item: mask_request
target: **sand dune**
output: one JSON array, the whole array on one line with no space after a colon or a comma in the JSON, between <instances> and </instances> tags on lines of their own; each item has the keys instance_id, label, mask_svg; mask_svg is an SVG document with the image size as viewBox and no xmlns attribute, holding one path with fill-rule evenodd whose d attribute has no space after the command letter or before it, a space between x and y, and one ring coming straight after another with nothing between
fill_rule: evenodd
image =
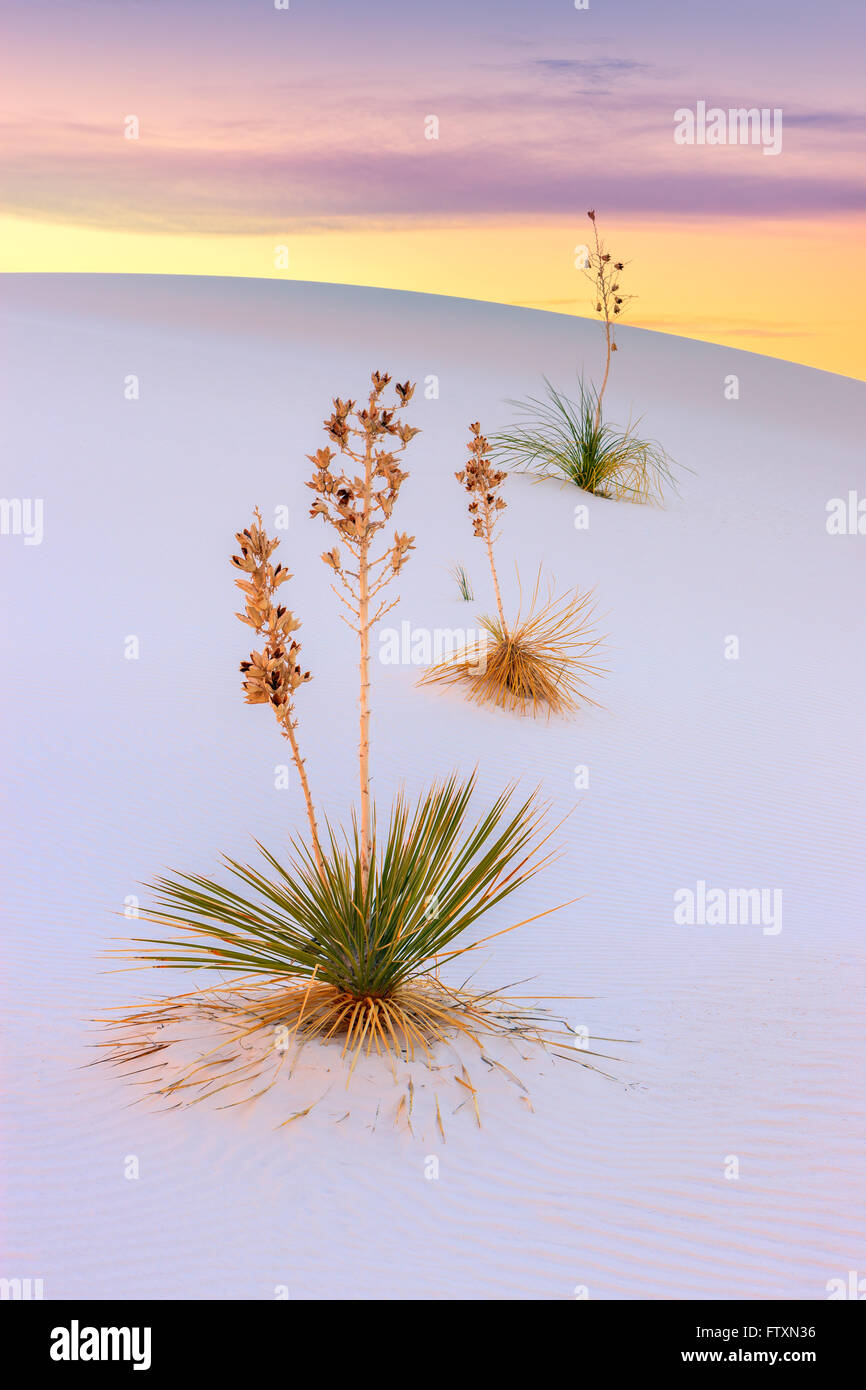
<instances>
[{"instance_id":1,"label":"sand dune","mask_svg":"<svg viewBox=\"0 0 866 1390\"><path fill-rule=\"evenodd\" d=\"M270 1298L281 1284L296 1298L530 1298L825 1298L827 1281L864 1267L862 1174L864 536L827 534L827 502L865 487L866 387L853 381L742 352L625 328L608 398L613 417L643 414L643 428L690 469L664 511L587 498L570 488L512 477L499 562L508 606L541 561L560 586L595 587L610 645L600 708L548 723L477 710L452 693L417 689L412 666L375 664L373 755L377 798L477 763L482 797L513 779L543 784L555 816L570 812L561 862L504 908L491 928L580 895L574 906L503 939L480 960L478 980L584 999L564 1007L572 1024L622 1039L615 1082L541 1054L511 1060L532 1097L478 1062L483 1128L451 1097L444 1145L424 1109L436 1078L420 1074L415 1134L393 1124L397 1095L370 1062L346 1093L334 1051L312 1049L292 1084L253 1108L156 1113L106 1069L83 1069L97 1036L86 1022L110 1006L179 986L166 975L109 973L99 954L131 925L117 916L142 882L168 867L211 873L221 852L247 858L255 835L276 850L304 819L298 788L275 790L273 768L285 758L267 713L243 707L235 665L245 652L227 560L233 534L258 502L267 520L283 504L292 517L283 544L313 683L299 698L309 775L327 814L345 820L355 791L354 655L318 558L325 533L307 520L306 460L332 396L360 393L373 367L438 384L438 398L414 401L415 441L398 524L418 536L392 625L463 627L493 600L456 482L469 419L493 429L509 419L505 398L537 393L544 373L565 389L600 363L599 325L563 316L442 298L334 286L154 277L5 276L0 284L6 363L0 419L6 498L44 501L41 544L4 533L7 819L4 880L5 1230L1 1274L44 1278L46 1297ZM781 928L674 924L674 893L696 885L781 891ZM460 604L447 570L457 560L469 568L480 604ZM278 1119L317 1098L309 1117L277 1132ZM574 506L589 502L589 529L575 530ZM123 659L126 637L139 638L140 659ZM426 1156L439 1157L439 1180L425 1179ZM124 1178L126 1156L138 1156L140 1178ZM724 659L728 636L739 637L739 660ZM125 400L124 380L135 375L140 398ZM739 400L724 397L729 375L739 377ZM575 768L588 768L589 787L575 790Z\"/></svg>"}]
</instances>

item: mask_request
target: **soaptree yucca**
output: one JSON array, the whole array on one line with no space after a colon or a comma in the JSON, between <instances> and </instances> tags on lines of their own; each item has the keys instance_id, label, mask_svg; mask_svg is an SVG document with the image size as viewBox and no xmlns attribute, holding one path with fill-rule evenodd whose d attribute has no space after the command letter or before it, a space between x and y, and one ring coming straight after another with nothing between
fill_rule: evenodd
<instances>
[{"instance_id":1,"label":"soaptree yucca","mask_svg":"<svg viewBox=\"0 0 866 1390\"><path fill-rule=\"evenodd\" d=\"M245 606L238 616L256 635L257 647L241 665L246 702L269 706L291 749L306 810L308 836L294 835L288 856L262 847L259 867L225 859L226 881L193 874L161 875L152 886L153 901L144 918L160 930L135 941L133 956L153 968L219 972L219 983L126 1014L114 1026L108 1055L128 1069L141 1070L160 1095L176 1102L235 1092L231 1103L246 1101L274 1084L287 1060L312 1039L341 1045L348 1081L362 1054L390 1060L431 1059L436 1046L498 1033L550 1041L533 1009L524 1012L493 993L477 994L442 977L451 963L517 923L479 937L479 922L537 874L551 856L537 795L515 803L513 786L477 815L470 812L476 778L450 777L424 791L413 806L399 794L379 827L370 787L370 634L375 623L397 600L384 595L412 551L414 537L387 529L406 474L397 461L417 432L397 416L413 395L411 384L396 385L396 404L384 401L391 377L374 372L365 404L336 398L325 426L329 444L312 455L313 515L335 530L338 543L322 556L359 647L359 805L346 832L319 822L299 743L296 696L312 675L300 665L299 621L280 599L289 572L273 558L278 543L267 536L258 511L249 527L237 534L238 551L232 558ZM175 1060L176 1029L206 1018L222 1025L216 1047L178 1067ZM585 1063L587 1052L562 1041L558 1046ZM460 1060L458 1080L476 1096Z\"/></svg>"},{"instance_id":2,"label":"soaptree yucca","mask_svg":"<svg viewBox=\"0 0 866 1390\"><path fill-rule=\"evenodd\" d=\"M545 379L547 398L508 402L518 410L518 421L492 438L492 455L503 464L531 473L537 477L567 481L594 495L639 503L662 502L667 488L676 488L670 460L660 446L642 436L631 424L623 430L600 417L596 390L579 378L577 400L572 400Z\"/></svg>"},{"instance_id":3,"label":"soaptree yucca","mask_svg":"<svg viewBox=\"0 0 866 1390\"><path fill-rule=\"evenodd\" d=\"M540 809L534 796L511 809L513 789L506 790L480 819L467 823L474 778L464 782L452 778L423 794L413 808L398 795L380 842L374 821L365 877L357 822L345 837L329 830L318 861L298 839L284 861L263 848L261 869L227 860L230 884L189 874L157 879L151 921L172 934L138 940L137 956L157 967L214 971L239 982L173 998L124 1018L112 1041L114 1059L139 1067L144 1059L166 1071L158 1090L166 1098L198 1099L231 1091L243 1101L263 1074L269 1089L296 1048L315 1038L340 1044L349 1080L360 1056L374 1053L395 1067L400 1059L431 1061L435 1045L463 1037L481 1048L484 1035L518 1034L550 1044L551 1034L540 1030L540 1016L494 994L478 994L445 982L440 970L487 941L458 942L481 918L535 875L546 861ZM164 1025L188 1023L192 1014L216 1017L228 1028L215 1050L178 1069L166 1065Z\"/></svg>"},{"instance_id":4,"label":"soaptree yucca","mask_svg":"<svg viewBox=\"0 0 866 1390\"><path fill-rule=\"evenodd\" d=\"M627 263L613 257L601 235L595 210L587 212L592 228L592 243L584 248L581 268L591 286L593 306L603 325L605 350L604 369L599 388L579 377L577 400L571 400L545 379L547 400L508 401L519 413L518 422L492 436L493 457L501 464L535 474L539 478L563 479L594 495L637 503L663 503L666 488L676 488L672 461L660 445L643 437L631 423L623 429L604 417L603 404L614 354L619 350L615 331L633 295L625 292L622 282Z\"/></svg>"},{"instance_id":5,"label":"soaptree yucca","mask_svg":"<svg viewBox=\"0 0 866 1390\"><path fill-rule=\"evenodd\" d=\"M496 604L496 614L480 618L481 635L423 673L421 684L461 685L470 699L523 713L572 714L583 704L595 703L590 694L591 681L603 672L594 660L604 641L596 632L593 594L575 591L557 597L549 586L545 599L540 597L541 574L540 569L526 613L520 611L511 623L506 618L494 554L498 518L507 506L499 491L508 475L494 465L491 446L477 422L470 425L469 458L466 466L455 475L470 497L468 507L474 536L485 543Z\"/></svg>"},{"instance_id":6,"label":"soaptree yucca","mask_svg":"<svg viewBox=\"0 0 866 1390\"><path fill-rule=\"evenodd\" d=\"M541 597L539 575L525 616L518 615L512 623L504 627L501 616L482 616L479 620L481 635L427 671L421 680L460 687L472 702L495 705L512 712L569 715L583 705L596 705L592 692L592 680L605 672L594 660L604 640L594 632L594 596L580 593Z\"/></svg>"}]
</instances>

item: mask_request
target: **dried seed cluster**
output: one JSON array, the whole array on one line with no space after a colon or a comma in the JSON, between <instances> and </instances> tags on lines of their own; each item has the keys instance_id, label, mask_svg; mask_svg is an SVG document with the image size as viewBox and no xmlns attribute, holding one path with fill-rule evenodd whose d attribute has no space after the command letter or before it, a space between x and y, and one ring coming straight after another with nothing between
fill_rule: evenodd
<instances>
[{"instance_id":1,"label":"dried seed cluster","mask_svg":"<svg viewBox=\"0 0 866 1390\"><path fill-rule=\"evenodd\" d=\"M507 475L492 464L491 447L486 437L482 434L479 421L470 424L469 458L464 468L454 474L471 498L468 508L472 522L474 536L485 541L502 631L507 632L506 624L493 552L497 516L508 504L497 494Z\"/></svg>"},{"instance_id":2,"label":"dried seed cluster","mask_svg":"<svg viewBox=\"0 0 866 1390\"><path fill-rule=\"evenodd\" d=\"M311 679L311 672L302 670L299 661L300 645L291 635L300 628L300 623L291 611L275 599L278 588L292 576L280 562L273 566L270 559L280 542L269 538L263 528L260 511L256 509L252 525L236 535L241 554L230 557L232 564L246 576L235 580L245 599L245 611L235 616L253 629L257 637L265 639L263 649L251 652L249 660L241 662L240 669L244 677L243 686L247 704L270 703L281 721L291 712L292 697L299 686Z\"/></svg>"},{"instance_id":3,"label":"dried seed cluster","mask_svg":"<svg viewBox=\"0 0 866 1390\"><path fill-rule=\"evenodd\" d=\"M365 407L358 407L354 400L333 399L333 412L324 422L325 431L338 450L326 446L307 456L315 469L307 485L317 494L309 512L331 524L354 558L358 568L345 566L338 546L324 553L321 558L333 570L348 598L339 595L358 621L350 624L357 631L363 616L370 626L387 610L383 602L374 613L361 614L361 605L375 596L400 571L414 545L414 537L396 531L387 550L375 557L369 555L370 541L388 523L406 474L399 466L397 458L419 431L399 419L396 409L405 407L415 393L411 383L395 383L397 403L389 408L382 399L391 377L377 371L371 375L372 388ZM350 474L332 466L339 454L356 466ZM361 570L371 570L362 586Z\"/></svg>"},{"instance_id":4,"label":"dried seed cluster","mask_svg":"<svg viewBox=\"0 0 866 1390\"><path fill-rule=\"evenodd\" d=\"M300 645L292 635L301 624L287 607L276 600L277 590L292 576L281 563L272 564L271 559L279 541L270 539L264 530L260 511L256 507L252 525L236 535L241 554L231 556L232 565L243 574L235 581L245 599L244 612L235 615L264 641L262 650L250 652L250 659L240 663L246 704L269 704L273 709L282 733L289 742L303 792L316 862L321 869L321 851L312 797L296 734L297 722L294 712L294 695L299 686L311 680L311 672L302 670L299 661Z\"/></svg>"},{"instance_id":5,"label":"dried seed cluster","mask_svg":"<svg viewBox=\"0 0 866 1390\"><path fill-rule=\"evenodd\" d=\"M496 513L505 509L507 504L497 493L508 475L493 466L490 456L491 448L488 440L481 432L480 422L470 423L469 460L464 468L455 474L457 481L464 485L471 498L468 508L473 524L474 537L493 541Z\"/></svg>"},{"instance_id":6,"label":"dried seed cluster","mask_svg":"<svg viewBox=\"0 0 866 1390\"><path fill-rule=\"evenodd\" d=\"M605 330L606 355L604 376L596 398L594 425L596 432L601 428L603 399L609 376L612 354L618 350L615 338L615 320L621 313L624 307L634 296L620 293L619 275L625 269L625 262L613 260L611 254L607 251L599 233L595 210L590 210L587 215L592 223L594 236L594 248L589 254L585 272L593 285L596 299L596 312L602 316Z\"/></svg>"},{"instance_id":7,"label":"dried seed cluster","mask_svg":"<svg viewBox=\"0 0 866 1390\"><path fill-rule=\"evenodd\" d=\"M606 249L598 230L595 210L590 210L587 214L593 225L594 239L594 248L589 252L585 272L593 284L596 294L595 309L611 327L610 352L617 351L612 329L612 320L622 313L626 304L636 296L621 293L619 275L625 268L625 262L612 260L612 256Z\"/></svg>"}]
</instances>

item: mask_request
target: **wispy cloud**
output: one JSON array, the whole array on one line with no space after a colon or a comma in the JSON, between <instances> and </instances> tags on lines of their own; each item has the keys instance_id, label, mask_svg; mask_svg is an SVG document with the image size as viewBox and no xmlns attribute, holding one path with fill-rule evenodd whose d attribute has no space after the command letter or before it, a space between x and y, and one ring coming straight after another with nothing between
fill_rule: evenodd
<instances>
[{"instance_id":1,"label":"wispy cloud","mask_svg":"<svg viewBox=\"0 0 866 1390\"><path fill-rule=\"evenodd\" d=\"M592 58L538 57L531 60L529 66L547 73L579 77L584 80L599 82L607 81L611 78L649 69L650 64L629 58L603 57Z\"/></svg>"},{"instance_id":2,"label":"wispy cloud","mask_svg":"<svg viewBox=\"0 0 866 1390\"><path fill-rule=\"evenodd\" d=\"M866 175L860 153L864 114L831 106L784 111L785 143L782 158L766 161L755 148L674 147L673 110L694 100L691 78L627 54L556 55L545 42L512 61L513 48L472 65L474 81L466 83L464 67L400 70L383 86L378 69L359 68L350 81L329 82L326 93L318 75L293 70L291 80L270 76L258 85L216 74L184 95L185 105L143 103L141 140L122 139L122 109L110 118L49 105L9 118L0 130L0 165L6 210L22 216L131 230L277 234L356 219L393 223L502 217L529 219L569 215L597 202L614 212L655 215L796 217L849 212L866 208ZM440 117L439 140L424 140L426 114ZM718 104L747 105L739 91L730 91ZM825 134L836 136L829 159Z\"/></svg>"},{"instance_id":3,"label":"wispy cloud","mask_svg":"<svg viewBox=\"0 0 866 1390\"><path fill-rule=\"evenodd\" d=\"M808 111L789 110L784 111L784 123L787 127L832 131L845 130L858 131L866 129L866 113L861 112L824 110Z\"/></svg>"},{"instance_id":4,"label":"wispy cloud","mask_svg":"<svg viewBox=\"0 0 866 1390\"><path fill-rule=\"evenodd\" d=\"M492 216L537 220L546 216L571 216L598 202L610 212L725 217L749 215L778 218L819 211L849 212L866 208L863 177L762 176L764 165L749 168L744 159L694 164L683 172L648 168L625 177L593 158L494 145L454 152L419 147L414 151L257 149L118 149L44 158L35 165L27 160L7 161L4 181L6 210L19 215L134 230L236 234L277 234L352 219L408 224Z\"/></svg>"}]
</instances>

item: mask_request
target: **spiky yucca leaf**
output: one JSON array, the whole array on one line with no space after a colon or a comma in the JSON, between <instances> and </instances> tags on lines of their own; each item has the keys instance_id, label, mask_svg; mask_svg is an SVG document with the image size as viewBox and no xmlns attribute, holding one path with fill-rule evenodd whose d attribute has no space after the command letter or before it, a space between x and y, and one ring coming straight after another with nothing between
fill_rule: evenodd
<instances>
[{"instance_id":1,"label":"spiky yucca leaf","mask_svg":"<svg viewBox=\"0 0 866 1390\"><path fill-rule=\"evenodd\" d=\"M547 400L508 401L524 416L521 422L490 437L494 457L500 464L531 472L542 478L566 479L592 494L640 503L663 502L665 486L677 489L669 457L659 445L638 435L630 424L624 431L602 419L596 424L598 396L594 387L578 380L578 400L574 402L560 392L545 378Z\"/></svg>"},{"instance_id":2,"label":"spiky yucca leaf","mask_svg":"<svg viewBox=\"0 0 866 1390\"><path fill-rule=\"evenodd\" d=\"M164 1097L192 1102L240 1087L242 1103L272 1088L290 1052L313 1040L339 1039L351 1059L347 1084L362 1053L374 1049L394 1067L399 1058L432 1060L432 1046L464 1036L481 1048L483 1036L504 1035L535 1041L589 1067L587 1056L604 1056L573 1047L567 1031L553 1031L543 1013L500 995L451 986L440 978L440 968L492 938L457 945L458 938L540 870L551 859L535 794L509 812L514 789L509 787L467 831L466 820L475 777L461 783L453 777L422 795L413 810L402 795L396 799L381 843L374 835L368 887L363 891L358 827L341 842L331 828L321 870L299 842L286 866L263 848L266 873L227 859L237 889L193 874L158 879L152 921L172 929L172 938L137 940L132 955L157 967L203 969L237 977L234 984L219 983L112 1018L106 1056ZM168 1061L189 1039L176 1031L191 1023L197 1038L204 1019L222 1027L215 1047L178 1068ZM465 1068L458 1056L460 1086L467 1086ZM268 1083L253 1093L250 1089L266 1073Z\"/></svg>"},{"instance_id":3,"label":"spiky yucca leaf","mask_svg":"<svg viewBox=\"0 0 866 1390\"><path fill-rule=\"evenodd\" d=\"M462 784L453 777L422 795L412 811L403 795L396 798L382 842L374 835L367 892L363 889L358 827L341 843L331 827L320 873L305 846L297 841L287 866L260 845L269 873L229 859L227 865L240 890L194 874L156 880L156 909L146 919L179 932L175 939L138 939L137 957L163 967L200 968L317 980L357 996L380 996L460 952L451 946L473 923L536 874L548 858L539 856L542 813L534 794L508 815L514 788L506 790L468 831L464 829L475 776Z\"/></svg>"},{"instance_id":4,"label":"spiky yucca leaf","mask_svg":"<svg viewBox=\"0 0 866 1390\"><path fill-rule=\"evenodd\" d=\"M453 567L450 572L457 586L460 597L464 602L470 602L474 600L474 593L469 575L467 571L463 565L458 564Z\"/></svg>"}]
</instances>

